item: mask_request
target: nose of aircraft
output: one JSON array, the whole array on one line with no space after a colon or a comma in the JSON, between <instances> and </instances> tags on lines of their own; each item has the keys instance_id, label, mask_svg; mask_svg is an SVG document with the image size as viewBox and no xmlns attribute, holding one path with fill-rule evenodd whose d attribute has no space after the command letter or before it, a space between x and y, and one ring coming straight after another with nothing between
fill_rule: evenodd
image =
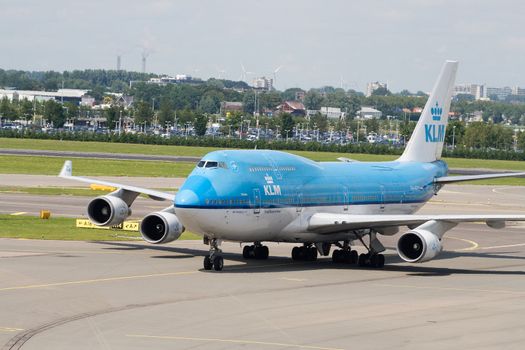
<instances>
[{"instance_id":1,"label":"nose of aircraft","mask_svg":"<svg viewBox=\"0 0 525 350\"><path fill-rule=\"evenodd\" d=\"M196 193L192 190L188 189L185 189L180 192L176 194L175 200L175 204L176 206L185 207L194 207L200 205L200 200Z\"/></svg>"}]
</instances>

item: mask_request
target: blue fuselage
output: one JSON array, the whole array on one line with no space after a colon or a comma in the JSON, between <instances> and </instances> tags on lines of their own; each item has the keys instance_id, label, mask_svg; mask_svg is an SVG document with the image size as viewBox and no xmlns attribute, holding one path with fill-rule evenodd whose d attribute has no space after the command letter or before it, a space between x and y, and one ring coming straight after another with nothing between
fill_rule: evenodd
<instances>
[{"instance_id":1,"label":"blue fuselage","mask_svg":"<svg viewBox=\"0 0 525 350\"><path fill-rule=\"evenodd\" d=\"M433 182L436 177L446 176L448 169L446 163L439 161L429 163L407 162L317 162L285 152L262 150L230 150L212 152L206 155L190 175L178 193L174 203L176 208L207 209L253 209L297 207L352 206L372 204L386 205L393 204L423 203L430 199L437 190Z\"/></svg>"}]
</instances>

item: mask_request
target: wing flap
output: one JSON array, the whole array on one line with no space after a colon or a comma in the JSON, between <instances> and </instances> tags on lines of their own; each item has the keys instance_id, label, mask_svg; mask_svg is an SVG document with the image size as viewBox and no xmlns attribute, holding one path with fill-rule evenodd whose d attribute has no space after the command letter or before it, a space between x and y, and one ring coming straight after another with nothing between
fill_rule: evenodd
<instances>
[{"instance_id":1,"label":"wing flap","mask_svg":"<svg viewBox=\"0 0 525 350\"><path fill-rule=\"evenodd\" d=\"M504 226L505 221L525 221L525 215L358 215L344 214L319 213L311 215L307 230L323 234L349 231L368 228L380 230L386 228L404 226L415 227L432 220L449 222L453 223L470 222L484 222L491 227L498 228Z\"/></svg>"}]
</instances>

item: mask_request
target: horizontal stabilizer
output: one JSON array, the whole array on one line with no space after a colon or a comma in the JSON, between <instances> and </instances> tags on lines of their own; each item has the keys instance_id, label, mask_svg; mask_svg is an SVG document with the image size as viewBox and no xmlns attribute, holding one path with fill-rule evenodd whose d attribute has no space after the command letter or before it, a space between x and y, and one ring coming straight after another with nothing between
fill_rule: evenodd
<instances>
[{"instance_id":1,"label":"horizontal stabilizer","mask_svg":"<svg viewBox=\"0 0 525 350\"><path fill-rule=\"evenodd\" d=\"M505 173L487 174L475 175L453 176L448 176L436 178L434 182L439 183L443 184L459 182L470 181L490 179L496 178L513 177L520 177L525 176L525 172L520 172L518 173Z\"/></svg>"}]
</instances>

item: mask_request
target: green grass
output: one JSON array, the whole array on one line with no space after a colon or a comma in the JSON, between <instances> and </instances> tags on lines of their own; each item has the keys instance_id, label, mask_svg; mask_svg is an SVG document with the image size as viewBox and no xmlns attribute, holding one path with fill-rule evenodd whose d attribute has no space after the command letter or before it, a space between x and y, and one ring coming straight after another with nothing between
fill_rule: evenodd
<instances>
[{"instance_id":1,"label":"green grass","mask_svg":"<svg viewBox=\"0 0 525 350\"><path fill-rule=\"evenodd\" d=\"M134 176L157 177L186 177L191 171L195 167L195 163L185 162L137 161L78 158L73 160L73 175L96 176ZM0 156L0 173L7 174L27 174L50 175L57 175L62 167L66 158L54 157L18 156Z\"/></svg>"},{"instance_id":2,"label":"green grass","mask_svg":"<svg viewBox=\"0 0 525 350\"><path fill-rule=\"evenodd\" d=\"M43 220L37 217L27 216L22 216L0 215L0 238L17 238L30 239L63 240L93 241L110 240L135 240L140 238L140 233L111 229L88 229L75 227L75 219L56 217L52 217L47 220ZM201 239L201 237L189 232L184 232L181 237L180 240L197 239Z\"/></svg>"},{"instance_id":3,"label":"green grass","mask_svg":"<svg viewBox=\"0 0 525 350\"><path fill-rule=\"evenodd\" d=\"M208 147L174 146L160 145L126 144L116 143L94 142L66 141L22 139L6 138L0 138L0 148L10 148L44 150L112 153L135 154L158 155L188 156L201 157L207 153L220 148ZM472 159L454 158L447 158L445 159L451 168L480 168L510 170L525 170L525 162L517 161ZM362 161L379 161L394 160L398 156L388 155L354 154L344 153L316 152L300 151L289 151L292 153L319 161L334 161L339 157L345 157ZM128 163L131 161L122 161Z\"/></svg>"},{"instance_id":4,"label":"green grass","mask_svg":"<svg viewBox=\"0 0 525 350\"><path fill-rule=\"evenodd\" d=\"M89 188L51 187L22 187L16 186L10 187L4 186L0 186L0 193L28 194L39 195L50 195L57 196L55 195L77 196L84 196L93 197L108 194L109 191L93 190ZM174 192L178 189L174 188L161 188L156 190L167 192Z\"/></svg>"}]
</instances>

